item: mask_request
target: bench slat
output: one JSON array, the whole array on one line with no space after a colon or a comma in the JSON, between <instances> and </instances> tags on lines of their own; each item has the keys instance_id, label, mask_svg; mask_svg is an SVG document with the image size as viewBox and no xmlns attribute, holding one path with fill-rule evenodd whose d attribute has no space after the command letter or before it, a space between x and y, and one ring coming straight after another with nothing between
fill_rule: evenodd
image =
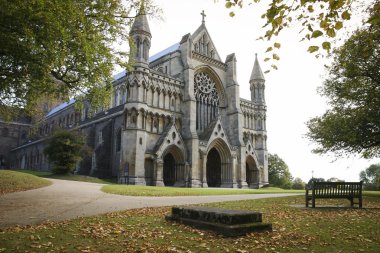
<instances>
[{"instance_id":1,"label":"bench slat","mask_svg":"<svg viewBox=\"0 0 380 253\"><path fill-rule=\"evenodd\" d=\"M354 203L354 198L359 198L359 204L360 209L362 206L362 182L322 182L312 181L311 186L307 186L305 198L306 202L306 208L310 200L312 201L312 207L315 207L315 198L345 198L350 200L352 207ZM310 195L311 192L311 197Z\"/></svg>"}]
</instances>

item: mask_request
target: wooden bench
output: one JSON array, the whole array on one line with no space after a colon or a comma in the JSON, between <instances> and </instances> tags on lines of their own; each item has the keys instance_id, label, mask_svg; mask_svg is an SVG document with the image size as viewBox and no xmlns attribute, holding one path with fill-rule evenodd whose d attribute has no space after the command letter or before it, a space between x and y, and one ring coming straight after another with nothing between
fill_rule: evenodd
<instances>
[{"instance_id":1,"label":"wooden bench","mask_svg":"<svg viewBox=\"0 0 380 253\"><path fill-rule=\"evenodd\" d=\"M315 200L318 198L324 198L328 199L333 198L342 198L350 200L352 208L354 204L358 204L360 209L362 207L362 182L325 182L311 181L311 183L306 186L306 196L305 194L306 202L306 207L309 207L309 202L312 201L312 207L315 208ZM354 203L354 199L358 199L358 203Z\"/></svg>"}]
</instances>

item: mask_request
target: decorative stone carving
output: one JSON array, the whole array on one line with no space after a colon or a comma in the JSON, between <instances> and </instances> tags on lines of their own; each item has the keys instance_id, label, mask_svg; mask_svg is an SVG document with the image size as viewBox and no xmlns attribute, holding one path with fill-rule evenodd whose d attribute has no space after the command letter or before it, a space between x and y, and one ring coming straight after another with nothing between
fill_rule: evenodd
<instances>
[{"instance_id":1,"label":"decorative stone carving","mask_svg":"<svg viewBox=\"0 0 380 253\"><path fill-rule=\"evenodd\" d=\"M218 115L219 109L219 96L217 91L215 82L208 74L204 72L199 72L194 77L194 92L197 102L197 130L204 130L214 118Z\"/></svg>"}]
</instances>

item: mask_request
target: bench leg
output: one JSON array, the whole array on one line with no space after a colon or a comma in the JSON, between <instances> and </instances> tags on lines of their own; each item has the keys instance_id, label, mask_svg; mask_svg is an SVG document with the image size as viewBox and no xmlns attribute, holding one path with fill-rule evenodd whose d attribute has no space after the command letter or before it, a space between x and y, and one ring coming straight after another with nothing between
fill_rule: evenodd
<instances>
[{"instance_id":1,"label":"bench leg","mask_svg":"<svg viewBox=\"0 0 380 253\"><path fill-rule=\"evenodd\" d=\"M313 198L312 201L312 208L315 208L315 198Z\"/></svg>"},{"instance_id":2,"label":"bench leg","mask_svg":"<svg viewBox=\"0 0 380 253\"><path fill-rule=\"evenodd\" d=\"M362 208L362 198L360 196L359 201L359 208Z\"/></svg>"}]
</instances>

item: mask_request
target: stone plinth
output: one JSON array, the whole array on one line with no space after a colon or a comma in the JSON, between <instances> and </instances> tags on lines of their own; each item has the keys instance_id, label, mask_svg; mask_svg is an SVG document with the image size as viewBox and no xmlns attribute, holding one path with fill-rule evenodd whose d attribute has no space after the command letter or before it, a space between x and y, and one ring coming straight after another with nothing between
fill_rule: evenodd
<instances>
[{"instance_id":1,"label":"stone plinth","mask_svg":"<svg viewBox=\"0 0 380 253\"><path fill-rule=\"evenodd\" d=\"M215 232L229 237L238 236L253 232L272 231L272 224L262 223L262 214L258 212L243 211L235 210L229 210L216 208L200 207L172 207L172 216L167 216L166 219L178 222L201 229L211 230Z\"/></svg>"}]
</instances>

